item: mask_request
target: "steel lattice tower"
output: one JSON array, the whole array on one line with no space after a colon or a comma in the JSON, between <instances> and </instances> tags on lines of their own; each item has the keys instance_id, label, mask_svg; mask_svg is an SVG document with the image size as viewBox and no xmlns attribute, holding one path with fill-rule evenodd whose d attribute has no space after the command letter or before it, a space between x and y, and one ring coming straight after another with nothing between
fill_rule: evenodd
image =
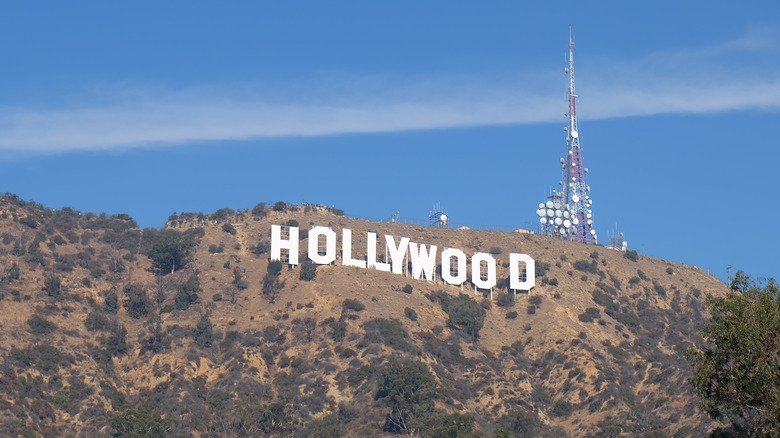
<instances>
[{"instance_id":1,"label":"steel lattice tower","mask_svg":"<svg viewBox=\"0 0 780 438\"><path fill-rule=\"evenodd\" d=\"M569 50L569 59L568 66L565 70L569 77L568 110L566 115L568 119L568 125L565 129L567 133L567 150L566 157L560 159L563 168L562 191L553 191L546 202L540 204L537 213L540 217L540 233L563 239L592 244L597 242L596 232L593 228L592 213L590 208L592 204L589 193L590 188L587 184L585 178L587 171L583 164L576 108L576 101L573 52L573 45L570 27Z\"/></svg>"}]
</instances>

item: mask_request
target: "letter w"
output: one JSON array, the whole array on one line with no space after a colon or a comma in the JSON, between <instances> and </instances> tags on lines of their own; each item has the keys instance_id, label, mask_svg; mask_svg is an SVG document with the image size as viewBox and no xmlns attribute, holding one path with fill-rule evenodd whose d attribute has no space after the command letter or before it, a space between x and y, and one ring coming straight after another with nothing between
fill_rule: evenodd
<instances>
[{"instance_id":1,"label":"letter w","mask_svg":"<svg viewBox=\"0 0 780 438\"><path fill-rule=\"evenodd\" d=\"M409 250L411 258L412 268L412 277L415 279L419 279L424 275L425 279L429 281L435 281L435 263L437 250L437 246L433 245L430 246L430 252L427 251L425 244L419 244L419 250L417 243L411 242L409 244Z\"/></svg>"}]
</instances>

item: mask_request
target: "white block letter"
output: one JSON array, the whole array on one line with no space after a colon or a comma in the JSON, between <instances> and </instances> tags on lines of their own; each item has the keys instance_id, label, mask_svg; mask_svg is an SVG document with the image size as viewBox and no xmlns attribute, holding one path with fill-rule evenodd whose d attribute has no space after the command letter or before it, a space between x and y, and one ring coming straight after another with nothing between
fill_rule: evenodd
<instances>
[{"instance_id":1,"label":"white block letter","mask_svg":"<svg viewBox=\"0 0 780 438\"><path fill-rule=\"evenodd\" d=\"M520 254L510 253L510 289L519 290L525 290L530 291L535 285L535 260L526 254ZM525 269L526 273L525 277L525 281L522 281L521 275L522 271L519 265L521 262L525 264Z\"/></svg>"},{"instance_id":2,"label":"white block letter","mask_svg":"<svg viewBox=\"0 0 780 438\"><path fill-rule=\"evenodd\" d=\"M393 236L385 235L386 239L386 244L390 255L392 266L392 272L396 274L403 274L403 265L404 259L410 239L403 236L396 248Z\"/></svg>"},{"instance_id":3,"label":"white block letter","mask_svg":"<svg viewBox=\"0 0 780 438\"><path fill-rule=\"evenodd\" d=\"M271 260L281 260L281 249L288 249L289 255L288 263L294 265L298 265L298 255L299 231L298 227L289 226L289 240L283 240L281 234L283 228L279 225L272 225L271 248Z\"/></svg>"},{"instance_id":4,"label":"white block letter","mask_svg":"<svg viewBox=\"0 0 780 438\"><path fill-rule=\"evenodd\" d=\"M487 253L475 253L472 257L472 282L477 288L484 289L492 289L496 284L496 262L492 255ZM487 280L481 280L481 266L482 262L486 262L487 266Z\"/></svg>"},{"instance_id":5,"label":"white block letter","mask_svg":"<svg viewBox=\"0 0 780 438\"><path fill-rule=\"evenodd\" d=\"M353 266L357 267L366 268L366 261L364 260L353 259L351 255L352 240L351 237L351 230L344 228L342 231L342 264L345 266Z\"/></svg>"},{"instance_id":6,"label":"white block letter","mask_svg":"<svg viewBox=\"0 0 780 438\"><path fill-rule=\"evenodd\" d=\"M408 244L411 257L412 267L412 277L415 279L421 279L421 276L424 274L426 280L431 281L435 281L435 265L437 246L431 244L429 253L424 244L419 244L419 251L417 243L412 242Z\"/></svg>"},{"instance_id":7,"label":"white block letter","mask_svg":"<svg viewBox=\"0 0 780 438\"><path fill-rule=\"evenodd\" d=\"M466 281L467 277L467 271L466 254L459 249L453 248L447 248L441 252L442 264L442 271L441 275L443 280L448 283L454 285L459 285ZM456 257L457 275L453 276L451 273L451 261L452 257Z\"/></svg>"},{"instance_id":8,"label":"white block letter","mask_svg":"<svg viewBox=\"0 0 780 438\"><path fill-rule=\"evenodd\" d=\"M311 229L308 236L308 257L315 263L322 265L327 265L333 262L336 258L336 233L330 228L322 226L316 226ZM325 254L319 254L319 239L324 236L325 238L326 247L325 250Z\"/></svg>"},{"instance_id":9,"label":"white block letter","mask_svg":"<svg viewBox=\"0 0 780 438\"><path fill-rule=\"evenodd\" d=\"M381 271L390 272L390 264L383 262L377 262L377 252L376 254L377 246L377 234L372 232L367 232L367 266L370 268L374 268Z\"/></svg>"}]
</instances>

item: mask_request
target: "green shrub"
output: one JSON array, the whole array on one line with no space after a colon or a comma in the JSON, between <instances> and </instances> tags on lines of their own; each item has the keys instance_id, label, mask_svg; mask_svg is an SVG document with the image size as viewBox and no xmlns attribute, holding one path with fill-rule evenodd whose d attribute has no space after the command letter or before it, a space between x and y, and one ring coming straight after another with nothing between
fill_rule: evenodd
<instances>
[{"instance_id":1,"label":"green shrub","mask_svg":"<svg viewBox=\"0 0 780 438\"><path fill-rule=\"evenodd\" d=\"M500 307L510 307L514 306L515 302L514 296L508 293L499 293L497 295L496 304Z\"/></svg>"},{"instance_id":2,"label":"green shrub","mask_svg":"<svg viewBox=\"0 0 780 438\"><path fill-rule=\"evenodd\" d=\"M252 215L258 217L264 217L266 214L265 210L266 204L265 202L260 202L253 207L251 211Z\"/></svg>"},{"instance_id":3,"label":"green shrub","mask_svg":"<svg viewBox=\"0 0 780 438\"><path fill-rule=\"evenodd\" d=\"M29 331L34 334L41 335L47 334L51 333L57 329L56 325L50 321L37 314L33 314L31 318L26 321L29 327Z\"/></svg>"},{"instance_id":4,"label":"green shrub","mask_svg":"<svg viewBox=\"0 0 780 438\"><path fill-rule=\"evenodd\" d=\"M630 312L626 312L620 313L616 315L615 319L622 324L634 328L639 327L640 323L639 319L635 313L628 311Z\"/></svg>"},{"instance_id":5,"label":"green shrub","mask_svg":"<svg viewBox=\"0 0 780 438\"><path fill-rule=\"evenodd\" d=\"M104 309L106 313L113 314L117 314L119 306L118 301L118 295L114 289L110 289L104 293Z\"/></svg>"},{"instance_id":6,"label":"green shrub","mask_svg":"<svg viewBox=\"0 0 780 438\"><path fill-rule=\"evenodd\" d=\"M299 278L304 281L313 281L317 274L317 265L310 260L305 260L301 265L300 276Z\"/></svg>"},{"instance_id":7,"label":"green shrub","mask_svg":"<svg viewBox=\"0 0 780 438\"><path fill-rule=\"evenodd\" d=\"M365 309L365 305L356 299L352 299L348 298L349 299L345 299L342 305L343 310L347 310L352 311L359 312Z\"/></svg>"},{"instance_id":8,"label":"green shrub","mask_svg":"<svg viewBox=\"0 0 780 438\"><path fill-rule=\"evenodd\" d=\"M198 295L202 290L199 281L197 273L192 273L187 281L179 286L178 291L174 299L176 308L180 310L185 310L198 301Z\"/></svg>"},{"instance_id":9,"label":"green shrub","mask_svg":"<svg viewBox=\"0 0 780 438\"><path fill-rule=\"evenodd\" d=\"M56 408L62 410L68 402L68 398L67 393L62 391L59 391L53 395L50 400L52 405Z\"/></svg>"},{"instance_id":10,"label":"green shrub","mask_svg":"<svg viewBox=\"0 0 780 438\"><path fill-rule=\"evenodd\" d=\"M229 223L224 223L222 227L222 231L232 235L236 235L237 233L237 231L233 225Z\"/></svg>"},{"instance_id":11,"label":"green shrub","mask_svg":"<svg viewBox=\"0 0 780 438\"><path fill-rule=\"evenodd\" d=\"M233 268L234 281L233 279L232 283L236 288L238 290L244 290L248 288L248 282L244 279L242 270L238 265Z\"/></svg>"},{"instance_id":12,"label":"green shrub","mask_svg":"<svg viewBox=\"0 0 780 438\"><path fill-rule=\"evenodd\" d=\"M61 279L56 275L47 275L44 281L44 289L49 297L55 298L59 298L61 294Z\"/></svg>"},{"instance_id":13,"label":"green shrub","mask_svg":"<svg viewBox=\"0 0 780 438\"><path fill-rule=\"evenodd\" d=\"M413 309L409 307L405 307L404 312L405 316L412 321L417 321L418 316L416 311Z\"/></svg>"},{"instance_id":14,"label":"green shrub","mask_svg":"<svg viewBox=\"0 0 780 438\"><path fill-rule=\"evenodd\" d=\"M91 311L87 316L85 320L85 326L88 331L103 330L108 330L111 325L109 320L105 314L101 312L97 311Z\"/></svg>"},{"instance_id":15,"label":"green shrub","mask_svg":"<svg viewBox=\"0 0 780 438\"><path fill-rule=\"evenodd\" d=\"M573 263L573 267L578 270L584 272L590 273L598 275L599 271L596 260L592 260L590 263L584 260L578 260Z\"/></svg>"},{"instance_id":16,"label":"green shrub","mask_svg":"<svg viewBox=\"0 0 780 438\"><path fill-rule=\"evenodd\" d=\"M224 250L224 246L222 245L210 244L208 250L211 254L222 253Z\"/></svg>"},{"instance_id":17,"label":"green shrub","mask_svg":"<svg viewBox=\"0 0 780 438\"><path fill-rule=\"evenodd\" d=\"M268 263L267 269L267 273L272 274L270 275L278 276L281 274L282 268L283 267L281 261L277 260L273 260Z\"/></svg>"},{"instance_id":18,"label":"green shrub","mask_svg":"<svg viewBox=\"0 0 780 438\"><path fill-rule=\"evenodd\" d=\"M411 294L413 291L413 286L410 284L406 284L402 289L403 292L407 294Z\"/></svg>"},{"instance_id":19,"label":"green shrub","mask_svg":"<svg viewBox=\"0 0 780 438\"><path fill-rule=\"evenodd\" d=\"M266 253L270 251L270 242L264 241L259 241L257 245L250 246L249 248L251 252L255 255L261 255Z\"/></svg>"},{"instance_id":20,"label":"green shrub","mask_svg":"<svg viewBox=\"0 0 780 438\"><path fill-rule=\"evenodd\" d=\"M554 417L568 417L573 411L573 407L571 403L567 401L560 400L554 404L551 410L550 415Z\"/></svg>"},{"instance_id":21,"label":"green shrub","mask_svg":"<svg viewBox=\"0 0 780 438\"><path fill-rule=\"evenodd\" d=\"M200 319L198 323L194 332L194 340L196 345L202 348L206 348L211 346L213 342L214 338L213 326L210 320L207 315L203 315Z\"/></svg>"},{"instance_id":22,"label":"green shrub","mask_svg":"<svg viewBox=\"0 0 780 438\"><path fill-rule=\"evenodd\" d=\"M325 321L330 325L331 329L330 333L328 334L330 338L337 342L341 342L345 338L347 330L347 325L343 317L337 320L333 319L329 321Z\"/></svg>"},{"instance_id":23,"label":"green shrub","mask_svg":"<svg viewBox=\"0 0 780 438\"><path fill-rule=\"evenodd\" d=\"M505 316L506 319L516 319L518 315L516 311L509 311L511 312L507 312Z\"/></svg>"},{"instance_id":24,"label":"green shrub","mask_svg":"<svg viewBox=\"0 0 780 438\"><path fill-rule=\"evenodd\" d=\"M586 308L586 311L578 316L578 319L583 322L588 323L592 322L600 316L600 310L597 308L588 307L590 308Z\"/></svg>"},{"instance_id":25,"label":"green shrub","mask_svg":"<svg viewBox=\"0 0 780 438\"><path fill-rule=\"evenodd\" d=\"M615 312L619 310L619 304L614 301L612 297L599 290L594 290L592 293L592 297L595 302L600 305L606 308Z\"/></svg>"},{"instance_id":26,"label":"green shrub","mask_svg":"<svg viewBox=\"0 0 780 438\"><path fill-rule=\"evenodd\" d=\"M442 412L438 412L434 414L422 419L418 422L414 422L414 425L419 425L421 432L421 436L430 437L466 437L471 436L474 422L474 417L470 414L453 413L449 414Z\"/></svg>"},{"instance_id":27,"label":"green shrub","mask_svg":"<svg viewBox=\"0 0 780 438\"><path fill-rule=\"evenodd\" d=\"M273 206L273 211L284 211L288 208L287 207L286 203L282 201L277 201Z\"/></svg>"},{"instance_id":28,"label":"green shrub","mask_svg":"<svg viewBox=\"0 0 780 438\"><path fill-rule=\"evenodd\" d=\"M518 409L503 416L499 419L499 423L505 431L513 432L518 437L536 437L540 434L542 426L541 422L536 415L527 411Z\"/></svg>"},{"instance_id":29,"label":"green shrub","mask_svg":"<svg viewBox=\"0 0 780 438\"><path fill-rule=\"evenodd\" d=\"M407 340L407 334L400 323L398 321L380 318L376 318L365 323L366 332L368 333L376 331L382 338L384 345L399 351L409 351L411 347Z\"/></svg>"},{"instance_id":30,"label":"green shrub","mask_svg":"<svg viewBox=\"0 0 780 438\"><path fill-rule=\"evenodd\" d=\"M267 273L263 279L262 293L268 298L271 303L274 303L276 298L278 297L285 285L285 282L279 282L279 276L272 273Z\"/></svg>"},{"instance_id":31,"label":"green shrub","mask_svg":"<svg viewBox=\"0 0 780 438\"><path fill-rule=\"evenodd\" d=\"M440 297L442 310L449 315L448 325L465 330L470 335L476 338L479 338L479 332L483 326L486 312L483 308L468 295L460 293L458 297L452 298L444 294Z\"/></svg>"},{"instance_id":32,"label":"green shrub","mask_svg":"<svg viewBox=\"0 0 780 438\"><path fill-rule=\"evenodd\" d=\"M628 259L632 261L637 262L639 256L636 250L628 250L623 254L624 258Z\"/></svg>"},{"instance_id":33,"label":"green shrub","mask_svg":"<svg viewBox=\"0 0 780 438\"><path fill-rule=\"evenodd\" d=\"M163 417L160 412L148 405L143 405L136 408L135 407L119 413L112 417L110 423L111 427L116 431L114 436L139 437L160 437L168 435L175 421L171 419Z\"/></svg>"},{"instance_id":34,"label":"green shrub","mask_svg":"<svg viewBox=\"0 0 780 438\"><path fill-rule=\"evenodd\" d=\"M153 304L147 293L146 289L138 284L131 283L131 284L126 285L123 291L126 297L126 298L123 302L123 306L128 313L129 316L136 319L147 316L150 311L151 311Z\"/></svg>"}]
</instances>

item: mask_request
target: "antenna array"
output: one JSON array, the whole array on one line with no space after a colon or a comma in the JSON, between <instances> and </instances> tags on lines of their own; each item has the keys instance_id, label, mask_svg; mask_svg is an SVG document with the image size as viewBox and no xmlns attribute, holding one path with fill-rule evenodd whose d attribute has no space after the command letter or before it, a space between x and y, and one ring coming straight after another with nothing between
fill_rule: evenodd
<instances>
[{"instance_id":1,"label":"antenna array","mask_svg":"<svg viewBox=\"0 0 780 438\"><path fill-rule=\"evenodd\" d=\"M577 117L574 74L573 47L570 27L569 54L568 67L564 70L569 78L569 109L566 115L568 119L568 126L564 128L567 134L567 150L566 157L560 159L563 171L563 177L560 191L553 191L544 203L540 203L537 212L540 221L539 228L540 233L557 238L592 244L597 243L597 236L593 224L590 191L585 179L588 169L583 167L582 153L580 143L580 134Z\"/></svg>"}]
</instances>

